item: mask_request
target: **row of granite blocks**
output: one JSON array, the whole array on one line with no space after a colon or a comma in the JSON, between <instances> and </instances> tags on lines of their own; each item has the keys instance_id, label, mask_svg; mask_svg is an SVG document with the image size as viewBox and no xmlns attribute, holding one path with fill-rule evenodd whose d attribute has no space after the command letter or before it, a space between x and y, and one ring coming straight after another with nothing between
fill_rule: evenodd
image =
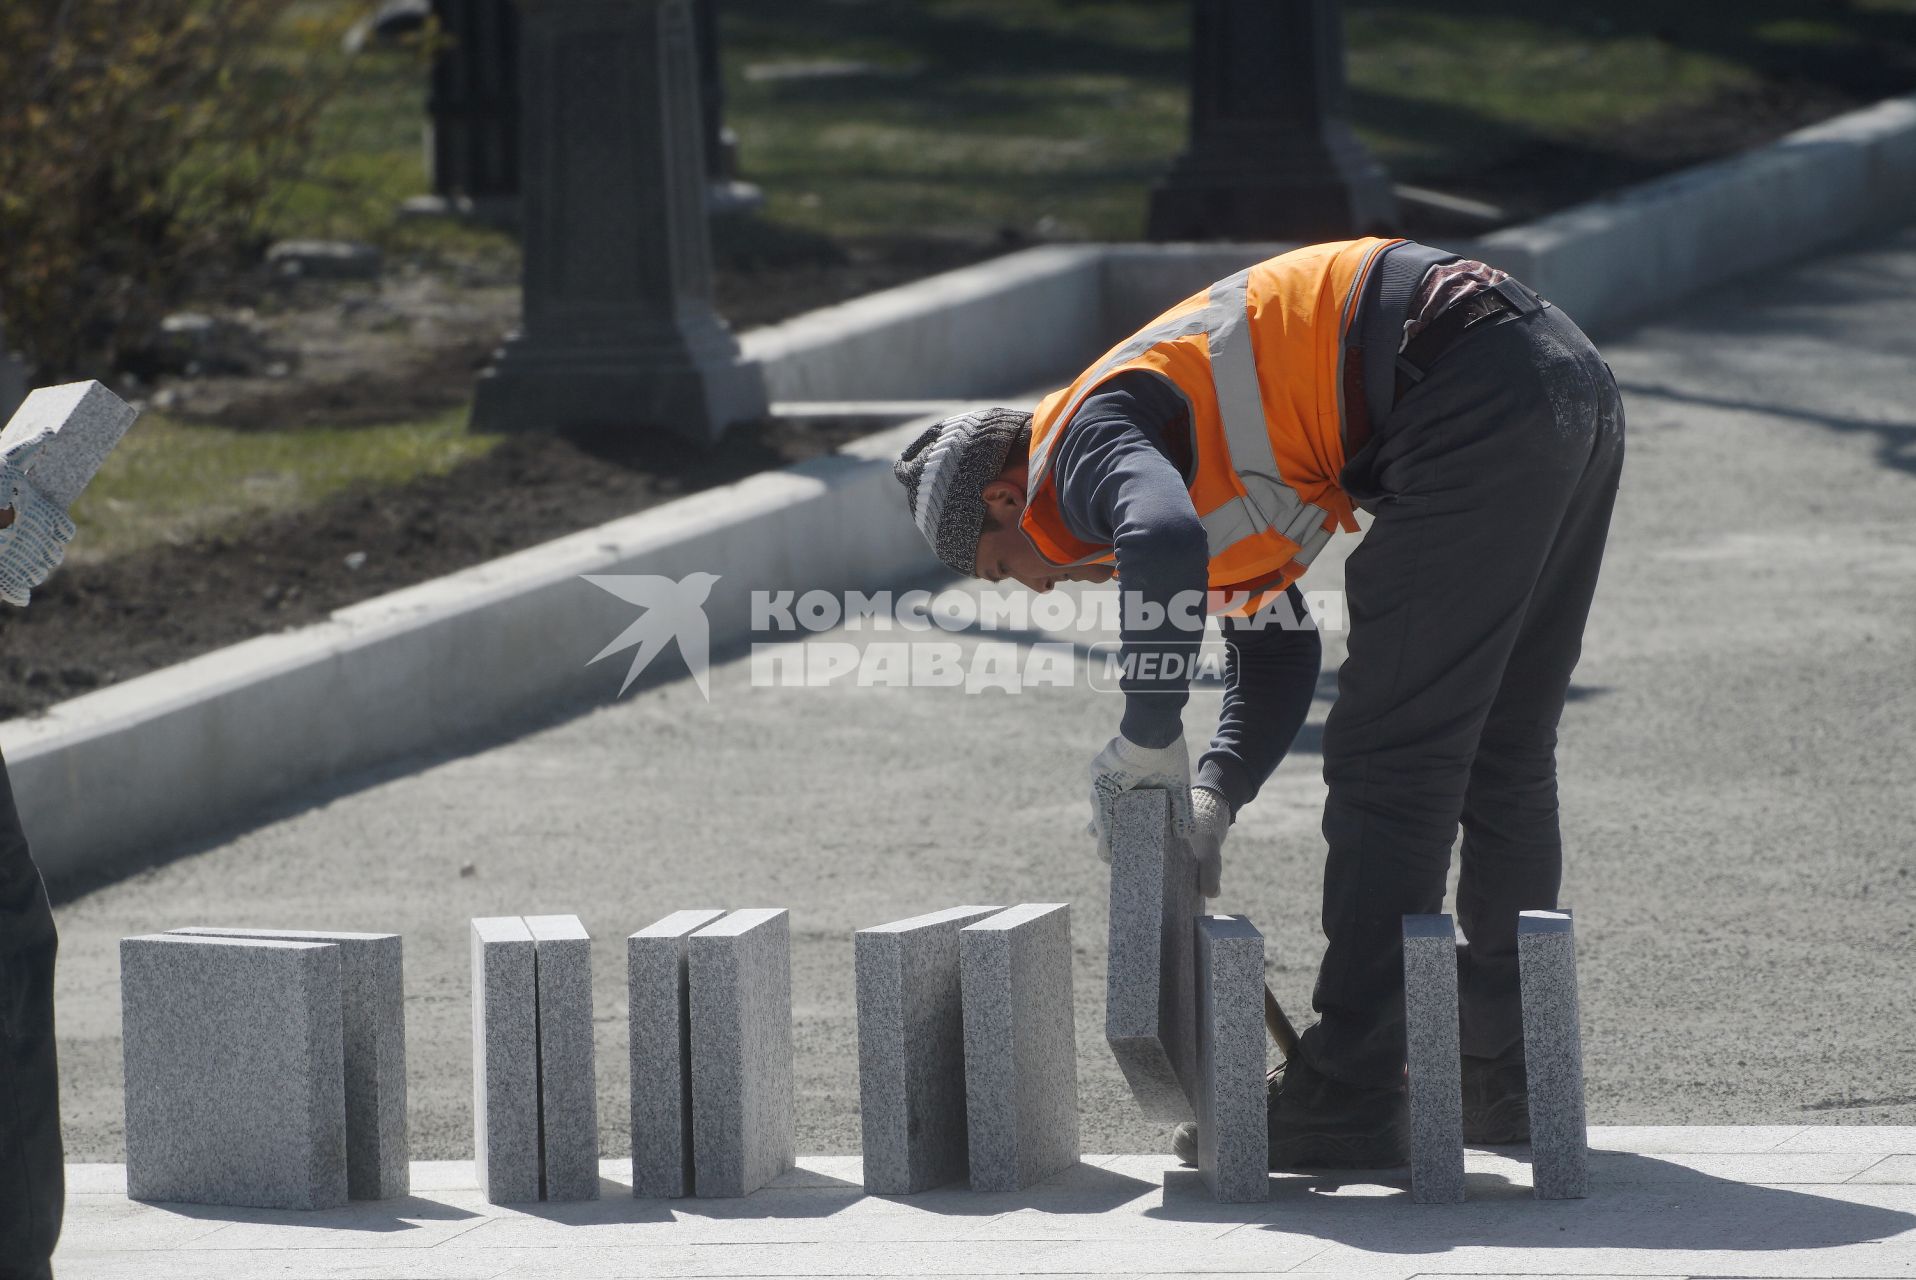
<instances>
[{"instance_id":1,"label":"row of granite blocks","mask_svg":"<svg viewBox=\"0 0 1916 1280\"><path fill-rule=\"evenodd\" d=\"M136 1199L306 1210L409 1193L401 937L391 934L191 928L121 942L128 1193ZM976 1190L1025 1187L1079 1160L1069 904L1028 904L1011 908L964 907L857 933L855 942L866 1185L873 1192L904 1193L967 1178ZM747 1195L795 1165L789 919L783 909L677 911L627 938L633 1195L647 1197ZM600 1189L590 937L574 915L478 918L471 922L475 1169L487 1199L500 1203L597 1198Z\"/></svg>"},{"instance_id":2,"label":"row of granite blocks","mask_svg":"<svg viewBox=\"0 0 1916 1280\"><path fill-rule=\"evenodd\" d=\"M399 936L192 928L122 942L129 1194L135 1198L305 1209L408 1192L401 953ZM860 931L854 936L864 1185L875 1194L908 1194L967 1180L974 1191L1022 1189L1080 1159L1069 904L1026 904L1008 909L969 905ZM633 1191L635 1196L745 1196L794 1165L790 937L784 910L679 911L627 939ZM599 1194L590 938L575 916L529 916L472 920L474 1144L479 1184L493 1202L589 1199ZM1219 1201L1267 1197L1263 938L1244 917L1166 914L1147 955L1121 941L1115 892L1106 1033L1146 1114L1196 1116L1200 1175ZM1582 1195L1585 1153L1574 961L1567 913L1528 912L1518 937L1538 1196ZM1448 916L1412 916L1404 920L1413 1196L1425 1203L1464 1198L1457 1009L1457 936ZM1154 852L1168 884L1175 864Z\"/></svg>"}]
</instances>

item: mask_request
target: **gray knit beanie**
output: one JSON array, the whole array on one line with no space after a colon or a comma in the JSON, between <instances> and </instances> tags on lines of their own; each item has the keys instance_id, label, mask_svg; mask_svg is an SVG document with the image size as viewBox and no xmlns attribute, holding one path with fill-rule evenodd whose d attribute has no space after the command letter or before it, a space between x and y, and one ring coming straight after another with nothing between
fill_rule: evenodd
<instances>
[{"instance_id":1,"label":"gray knit beanie","mask_svg":"<svg viewBox=\"0 0 1916 1280\"><path fill-rule=\"evenodd\" d=\"M905 488L912 519L943 564L964 576L973 576L985 513L981 490L1000 474L1013 449L1028 450L1032 414L1005 408L990 408L950 417L926 429L894 462L894 474Z\"/></svg>"}]
</instances>

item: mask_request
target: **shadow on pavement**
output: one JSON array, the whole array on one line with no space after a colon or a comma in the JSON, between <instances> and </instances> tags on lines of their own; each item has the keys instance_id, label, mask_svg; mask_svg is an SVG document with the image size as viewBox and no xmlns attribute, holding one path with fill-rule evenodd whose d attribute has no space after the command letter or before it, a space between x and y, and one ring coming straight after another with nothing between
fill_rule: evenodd
<instances>
[{"instance_id":1,"label":"shadow on pavement","mask_svg":"<svg viewBox=\"0 0 1916 1280\"><path fill-rule=\"evenodd\" d=\"M1324 1172L1272 1175L1270 1203L1228 1206L1210 1203L1194 1173L1184 1171L1185 1184L1167 1188L1166 1203L1146 1215L1170 1220L1229 1221L1232 1213L1259 1229L1311 1237L1377 1254L1430 1254L1463 1247L1745 1252L1831 1248L1877 1242L1916 1229L1916 1215L1791 1188L1756 1185L1715 1177L1671 1162L1628 1153L1593 1150L1590 1156L1590 1196L1578 1201L1537 1201L1528 1186L1491 1171L1467 1174L1467 1201L1462 1205L1420 1206L1411 1201L1409 1170Z\"/></svg>"},{"instance_id":2,"label":"shadow on pavement","mask_svg":"<svg viewBox=\"0 0 1916 1280\"><path fill-rule=\"evenodd\" d=\"M481 1214L415 1195L380 1201L353 1201L342 1207L320 1210L296 1210L207 1205L161 1201L137 1201L185 1218L226 1223L283 1226L307 1226L324 1230L343 1230L367 1232L395 1232L419 1229L424 1223L460 1221L479 1218Z\"/></svg>"}]
</instances>

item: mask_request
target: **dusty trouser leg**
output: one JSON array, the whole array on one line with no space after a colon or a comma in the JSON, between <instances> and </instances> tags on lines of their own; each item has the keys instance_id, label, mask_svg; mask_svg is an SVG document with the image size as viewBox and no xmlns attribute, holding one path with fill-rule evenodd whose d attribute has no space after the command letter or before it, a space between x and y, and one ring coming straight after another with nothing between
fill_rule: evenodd
<instances>
[{"instance_id":1,"label":"dusty trouser leg","mask_svg":"<svg viewBox=\"0 0 1916 1280\"><path fill-rule=\"evenodd\" d=\"M1323 1074L1363 1087L1396 1087L1404 1077L1401 916L1438 911L1480 734L1497 698L1532 595L1589 459L1599 424L1603 363L1555 308L1464 337L1396 405L1352 489L1376 518L1346 567L1349 650L1324 736L1326 872L1323 922L1328 944L1313 1000L1321 1020L1304 1035L1304 1049Z\"/></svg>"},{"instance_id":2,"label":"dusty trouser leg","mask_svg":"<svg viewBox=\"0 0 1916 1280\"><path fill-rule=\"evenodd\" d=\"M4 766L0 760L0 1277L38 1277L44 1274L60 1230L63 1207L63 1159L58 1108L53 1008L53 974L57 941L52 916L41 878L30 856Z\"/></svg>"},{"instance_id":3,"label":"dusty trouser leg","mask_svg":"<svg viewBox=\"0 0 1916 1280\"><path fill-rule=\"evenodd\" d=\"M1558 725L1567 698L1599 572L1624 455L1623 410L1607 369L1598 369L1598 428L1587 463L1544 564L1479 741L1465 794L1457 901L1459 923L1470 943L1460 975L1461 1043L1465 1054L1492 1059L1522 1040L1515 929L1520 911L1556 908L1562 861L1555 751Z\"/></svg>"}]
</instances>

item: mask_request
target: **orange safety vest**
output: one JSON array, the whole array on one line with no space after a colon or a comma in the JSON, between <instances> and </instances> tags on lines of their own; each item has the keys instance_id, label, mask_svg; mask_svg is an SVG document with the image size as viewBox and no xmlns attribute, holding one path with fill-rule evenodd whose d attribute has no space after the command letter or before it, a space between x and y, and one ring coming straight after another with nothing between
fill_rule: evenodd
<instances>
[{"instance_id":1,"label":"orange safety vest","mask_svg":"<svg viewBox=\"0 0 1916 1280\"><path fill-rule=\"evenodd\" d=\"M1357 532L1351 501L1336 483L1343 464L1344 371L1347 343L1364 286L1384 249L1404 241L1374 237L1307 247L1259 263L1176 305L1111 351L1067 387L1041 400L1032 423L1026 505L1020 527L1047 562L1064 567L1112 560L1114 549L1085 542L1070 532L1062 516L1051 466L1054 448L1076 409L1102 383L1125 370L1148 369L1167 379L1187 401L1193 434L1194 474L1188 489L1209 541L1209 589L1232 594L1218 613L1254 613L1301 576L1336 529Z\"/></svg>"}]
</instances>

